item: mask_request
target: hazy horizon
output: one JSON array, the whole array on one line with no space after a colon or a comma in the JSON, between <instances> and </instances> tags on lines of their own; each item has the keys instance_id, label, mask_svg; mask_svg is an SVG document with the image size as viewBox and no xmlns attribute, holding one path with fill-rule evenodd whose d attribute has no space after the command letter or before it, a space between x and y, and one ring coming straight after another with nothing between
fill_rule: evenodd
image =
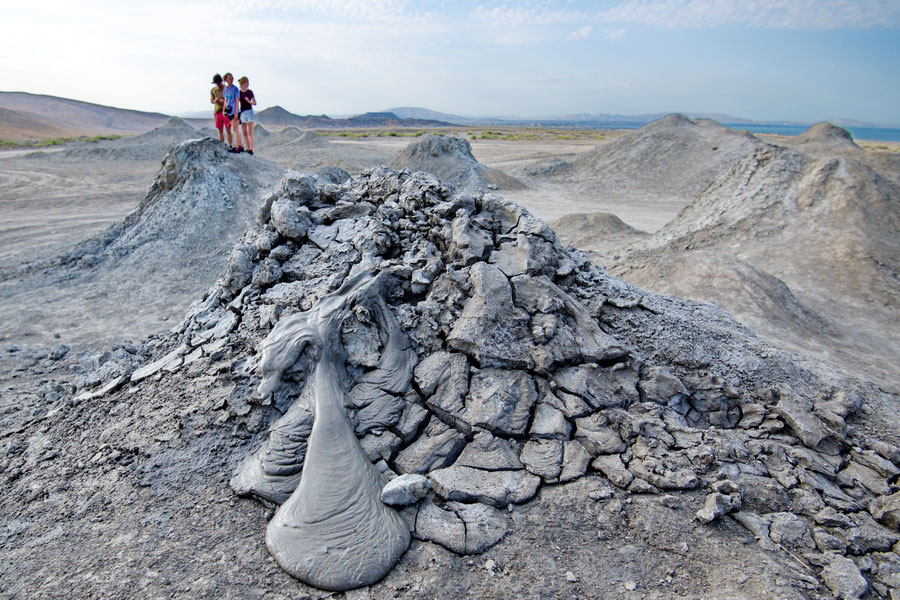
<instances>
[{"instance_id":1,"label":"hazy horizon","mask_svg":"<svg viewBox=\"0 0 900 600\"><path fill-rule=\"evenodd\" d=\"M124 5L104 0L89 0L77 4L40 0L5 8L6 26L0 49L17 59L5 69L4 88L173 115L208 109L208 92L213 72L248 75L261 107L279 105L296 114L347 115L403 106L467 116L518 116L529 118L576 114L720 113L753 120L806 122L848 120L885 125L900 125L900 4L886 0L759 1L741 4L724 0L575 0L510 2L369 0L252 0L233 7L207 1L184 4L170 0Z\"/></svg>"}]
</instances>

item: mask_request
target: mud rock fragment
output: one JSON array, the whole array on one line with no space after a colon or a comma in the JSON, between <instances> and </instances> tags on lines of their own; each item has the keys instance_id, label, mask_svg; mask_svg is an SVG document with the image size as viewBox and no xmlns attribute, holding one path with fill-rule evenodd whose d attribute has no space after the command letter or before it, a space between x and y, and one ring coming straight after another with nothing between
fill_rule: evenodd
<instances>
[{"instance_id":1,"label":"mud rock fragment","mask_svg":"<svg viewBox=\"0 0 900 600\"><path fill-rule=\"evenodd\" d=\"M451 416L455 419L461 419L464 407L464 400L469 388L469 366L465 355L458 353L438 352L429 356L416 367L415 374L415 380L423 394L426 394L426 404L434 410L438 410Z\"/></svg>"},{"instance_id":2,"label":"mud rock fragment","mask_svg":"<svg viewBox=\"0 0 900 600\"><path fill-rule=\"evenodd\" d=\"M528 427L532 407L536 400L536 391L533 381L527 372L513 370L485 369L473 375L463 419L470 425L483 428L493 432L508 435L523 435Z\"/></svg>"},{"instance_id":3,"label":"mud rock fragment","mask_svg":"<svg viewBox=\"0 0 900 600\"><path fill-rule=\"evenodd\" d=\"M576 419L575 437L581 440L593 455L608 454L617 454L622 452L626 449L626 445L617 432L610 427L606 418L598 412L588 417Z\"/></svg>"},{"instance_id":4,"label":"mud rock fragment","mask_svg":"<svg viewBox=\"0 0 900 600\"><path fill-rule=\"evenodd\" d=\"M853 516L855 524L851 527L835 533L847 542L849 550L855 554L863 554L875 551L887 551L900 539L900 535L889 530L875 521L868 513L860 512Z\"/></svg>"},{"instance_id":5,"label":"mud rock fragment","mask_svg":"<svg viewBox=\"0 0 900 600\"><path fill-rule=\"evenodd\" d=\"M676 408L690 395L683 383L669 371L660 367L649 367L638 385L647 400Z\"/></svg>"},{"instance_id":6,"label":"mud rock fragment","mask_svg":"<svg viewBox=\"0 0 900 600\"><path fill-rule=\"evenodd\" d=\"M822 572L822 578L835 597L844 600L856 600L864 595L868 588L868 583L852 560L842 556L837 555L831 557Z\"/></svg>"},{"instance_id":7,"label":"mud rock fragment","mask_svg":"<svg viewBox=\"0 0 900 600\"><path fill-rule=\"evenodd\" d=\"M630 369L615 369L593 365L582 365L562 369L556 372L553 377L553 381L563 390L579 397L594 408L626 407L640 400L636 387L638 376Z\"/></svg>"},{"instance_id":8,"label":"mud rock fragment","mask_svg":"<svg viewBox=\"0 0 900 600\"><path fill-rule=\"evenodd\" d=\"M498 542L505 536L508 529L508 520L498 509L480 504L464 504L453 502L447 503L446 510L439 507L432 501L426 501L417 512L414 525L414 534L418 539L434 542L458 554L480 554Z\"/></svg>"},{"instance_id":9,"label":"mud rock fragment","mask_svg":"<svg viewBox=\"0 0 900 600\"><path fill-rule=\"evenodd\" d=\"M405 445L415 440L423 426L430 416L429 411L413 400L407 400L405 407L398 422L393 429Z\"/></svg>"},{"instance_id":10,"label":"mud rock fragment","mask_svg":"<svg viewBox=\"0 0 900 600\"><path fill-rule=\"evenodd\" d=\"M558 478L562 469L563 453L563 443L557 440L534 440L526 443L519 458L528 472L539 476L548 482Z\"/></svg>"},{"instance_id":11,"label":"mud rock fragment","mask_svg":"<svg viewBox=\"0 0 900 600\"><path fill-rule=\"evenodd\" d=\"M784 419L794 432L808 448L832 454L836 454L839 450L838 444L842 439L841 433L826 425L814 411L814 403L808 398L804 397L781 385L778 391L779 397L778 403L773 410Z\"/></svg>"},{"instance_id":12,"label":"mud rock fragment","mask_svg":"<svg viewBox=\"0 0 900 600\"><path fill-rule=\"evenodd\" d=\"M310 212L308 208L286 198L280 198L273 203L271 209L271 224L277 232L286 238L296 241L303 241L311 225Z\"/></svg>"},{"instance_id":13,"label":"mud rock fragment","mask_svg":"<svg viewBox=\"0 0 900 600\"><path fill-rule=\"evenodd\" d=\"M573 440L564 442L563 447L563 456L562 469L559 476L559 481L562 483L576 479L584 475L591 461L591 456L580 442Z\"/></svg>"},{"instance_id":14,"label":"mud rock fragment","mask_svg":"<svg viewBox=\"0 0 900 600\"><path fill-rule=\"evenodd\" d=\"M771 519L770 536L775 543L780 544L789 550L800 551L812 550L815 546L809 526L803 518L791 513L783 512L766 515Z\"/></svg>"},{"instance_id":15,"label":"mud rock fragment","mask_svg":"<svg viewBox=\"0 0 900 600\"><path fill-rule=\"evenodd\" d=\"M893 494L877 498L873 504L871 512L875 518L887 527L895 531L900 530L900 491Z\"/></svg>"},{"instance_id":16,"label":"mud rock fragment","mask_svg":"<svg viewBox=\"0 0 900 600\"><path fill-rule=\"evenodd\" d=\"M473 290L473 295L466 302L461 316L448 337L449 346L474 358L482 367L525 368L534 364L531 355L531 338L528 315L513 304L510 283L504 274L497 268L485 263L478 263L470 269L469 282Z\"/></svg>"},{"instance_id":17,"label":"mud rock fragment","mask_svg":"<svg viewBox=\"0 0 900 600\"><path fill-rule=\"evenodd\" d=\"M431 471L428 475L437 494L448 500L464 502L479 502L502 508L509 504L525 502L534 496L541 482L540 478L524 470L514 471L485 471L469 467L454 466Z\"/></svg>"},{"instance_id":18,"label":"mud rock fragment","mask_svg":"<svg viewBox=\"0 0 900 600\"><path fill-rule=\"evenodd\" d=\"M393 506L403 506L415 503L424 498L430 489L430 484L427 478L421 475L415 474L405 474L397 477L392 480L383 488L381 497L383 503Z\"/></svg>"},{"instance_id":19,"label":"mud rock fragment","mask_svg":"<svg viewBox=\"0 0 900 600\"><path fill-rule=\"evenodd\" d=\"M850 488L857 484L861 485L876 495L890 495L891 489L886 478L867 466L855 460L851 460L848 465L837 474L837 480L839 484L845 487Z\"/></svg>"},{"instance_id":20,"label":"mud rock fragment","mask_svg":"<svg viewBox=\"0 0 900 600\"><path fill-rule=\"evenodd\" d=\"M671 469L652 458L643 459L635 458L629 464L628 469L637 477L642 479L663 490L693 489L699 486L700 480L690 468L681 468ZM729 502L733 505L730 510L740 507L740 494L731 494ZM651 463L653 468L649 467L647 463Z\"/></svg>"},{"instance_id":21,"label":"mud rock fragment","mask_svg":"<svg viewBox=\"0 0 900 600\"><path fill-rule=\"evenodd\" d=\"M594 469L600 471L616 486L622 488L627 488L632 482L634 478L633 474L627 469L618 454L597 456L592 462L590 466Z\"/></svg>"},{"instance_id":22,"label":"mud rock fragment","mask_svg":"<svg viewBox=\"0 0 900 600\"><path fill-rule=\"evenodd\" d=\"M459 454L466 442L464 435L442 423L437 418L432 418L420 437L408 447L400 451L394 462L394 466L399 473L412 473L423 474L432 469L443 467L453 462Z\"/></svg>"},{"instance_id":23,"label":"mud rock fragment","mask_svg":"<svg viewBox=\"0 0 900 600\"><path fill-rule=\"evenodd\" d=\"M557 439L569 439L572 429L572 425L566 418L564 413L552 405L543 401L537 403L535 407L533 422L529 431L529 435L536 438Z\"/></svg>"},{"instance_id":24,"label":"mud rock fragment","mask_svg":"<svg viewBox=\"0 0 900 600\"><path fill-rule=\"evenodd\" d=\"M733 513L733 518L742 525L756 537L757 541L762 548L766 550L775 550L775 546L772 541L770 534L771 519L766 516L758 514L754 512L745 510Z\"/></svg>"},{"instance_id":25,"label":"mud rock fragment","mask_svg":"<svg viewBox=\"0 0 900 600\"><path fill-rule=\"evenodd\" d=\"M703 507L696 512L696 519L703 523L709 523L730 512L741 507L740 495L715 492L706 496Z\"/></svg>"},{"instance_id":26,"label":"mud rock fragment","mask_svg":"<svg viewBox=\"0 0 900 600\"><path fill-rule=\"evenodd\" d=\"M515 442L494 436L485 431L481 431L476 434L472 443L468 444L453 464L453 466L463 466L490 471L509 470L517 470L525 468L518 458L519 450Z\"/></svg>"}]
</instances>

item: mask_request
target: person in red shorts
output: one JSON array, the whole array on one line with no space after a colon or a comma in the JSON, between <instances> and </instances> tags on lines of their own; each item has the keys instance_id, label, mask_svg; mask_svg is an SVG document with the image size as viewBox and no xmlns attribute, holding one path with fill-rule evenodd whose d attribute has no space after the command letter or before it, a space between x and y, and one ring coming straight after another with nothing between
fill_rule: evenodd
<instances>
[{"instance_id":1,"label":"person in red shorts","mask_svg":"<svg viewBox=\"0 0 900 600\"><path fill-rule=\"evenodd\" d=\"M211 90L211 97L210 101L214 106L214 123L218 133L218 140L225 142L224 131L227 131L228 142L228 146L232 147L232 134L230 124L224 112L225 103L223 77L219 74L215 74L212 81L214 86Z\"/></svg>"}]
</instances>

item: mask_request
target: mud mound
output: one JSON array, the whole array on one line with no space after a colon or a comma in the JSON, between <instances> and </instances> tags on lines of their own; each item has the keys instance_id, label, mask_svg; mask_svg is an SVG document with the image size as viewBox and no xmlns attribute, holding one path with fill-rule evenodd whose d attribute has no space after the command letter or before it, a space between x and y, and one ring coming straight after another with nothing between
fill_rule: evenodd
<instances>
[{"instance_id":1,"label":"mud mound","mask_svg":"<svg viewBox=\"0 0 900 600\"><path fill-rule=\"evenodd\" d=\"M73 143L63 151L42 156L42 160L67 162L128 161L161 160L177 145L185 141L206 136L179 117L170 117L168 121L159 127L143 134L98 142L87 142Z\"/></svg>"},{"instance_id":2,"label":"mud mound","mask_svg":"<svg viewBox=\"0 0 900 600\"><path fill-rule=\"evenodd\" d=\"M309 131L301 131L293 127L289 127L261 145L256 153L284 167L304 172L312 172L320 168L336 167L351 173L359 173L363 170L384 164L386 153L374 147L357 143L341 144L331 142Z\"/></svg>"},{"instance_id":3,"label":"mud mound","mask_svg":"<svg viewBox=\"0 0 900 600\"><path fill-rule=\"evenodd\" d=\"M848 149L860 150L859 146L854 142L850 131L826 122L822 122L813 125L801 134L790 139L790 145L808 152L814 152L839 153Z\"/></svg>"},{"instance_id":4,"label":"mud mound","mask_svg":"<svg viewBox=\"0 0 900 600\"><path fill-rule=\"evenodd\" d=\"M523 184L514 178L496 169L491 169L482 165L474 158L469 142L463 138L427 134L412 143L389 159L387 166L396 169L404 169L431 173L458 191L481 191L487 189L523 189Z\"/></svg>"},{"instance_id":5,"label":"mud mound","mask_svg":"<svg viewBox=\"0 0 900 600\"><path fill-rule=\"evenodd\" d=\"M748 133L736 132L709 120L692 121L681 115L673 114L577 156L567 164L555 165L549 163L545 166L549 175L582 185L589 193L630 201L652 198L661 202L687 202L700 192L715 179L753 151L761 142ZM536 174L544 168L540 166L532 169Z\"/></svg>"},{"instance_id":6,"label":"mud mound","mask_svg":"<svg viewBox=\"0 0 900 600\"><path fill-rule=\"evenodd\" d=\"M283 171L274 164L251 156L229 154L222 143L209 139L184 142L168 153L153 185L137 209L119 223L77 245L74 249L45 264L27 266L25 273L9 274L0 299L7 306L20 305L21 321L13 325L20 339L46 339L54 333L72 334L71 342L96 344L101 341L143 336L165 327L164 320L179 314L198 290L207 287L221 271L227 251L256 216L261 191L276 182Z\"/></svg>"},{"instance_id":7,"label":"mud mound","mask_svg":"<svg viewBox=\"0 0 900 600\"><path fill-rule=\"evenodd\" d=\"M900 241L895 234L900 226L900 188L858 160L842 156L820 157L765 144L712 184L688 207L650 239L638 243L607 263L614 272L621 273L648 268L683 250L706 249L732 254L786 283L803 304L830 321L832 329L841 332L842 342L833 348L841 363L862 369L886 385L897 387L900 376L892 367L885 368L878 357L899 355L896 330L900 297ZM713 284L705 289L714 295L692 294L728 306L732 303L731 292L717 294ZM797 340L809 331L802 326L792 337ZM672 272L669 276L670 281L691 275ZM819 346L834 342L825 335Z\"/></svg>"},{"instance_id":8,"label":"mud mound","mask_svg":"<svg viewBox=\"0 0 900 600\"><path fill-rule=\"evenodd\" d=\"M838 157L820 159L771 146L761 148L712 185L677 217L660 231L655 239L670 244L704 247L713 245L740 246L744 255L755 257L760 264L771 264L773 271L795 280L806 279L853 294L861 290L874 301L877 297L887 304L897 302L897 279L885 275L900 270L900 240L896 235L900 222L900 188L859 161Z\"/></svg>"},{"instance_id":9,"label":"mud mound","mask_svg":"<svg viewBox=\"0 0 900 600\"><path fill-rule=\"evenodd\" d=\"M318 149L333 148L333 146L330 142L315 134L309 131L303 131L299 136L290 138L283 142L284 147L294 147L310 149Z\"/></svg>"},{"instance_id":10,"label":"mud mound","mask_svg":"<svg viewBox=\"0 0 900 600\"><path fill-rule=\"evenodd\" d=\"M254 125L254 131L255 141L258 143L265 143L271 140L277 136L277 134L273 133L266 129L258 123Z\"/></svg>"},{"instance_id":11,"label":"mud mound","mask_svg":"<svg viewBox=\"0 0 900 600\"><path fill-rule=\"evenodd\" d=\"M281 129L276 135L277 138L283 142L293 140L301 136L304 132L296 127L292 126L288 126Z\"/></svg>"},{"instance_id":12,"label":"mud mound","mask_svg":"<svg viewBox=\"0 0 900 600\"><path fill-rule=\"evenodd\" d=\"M820 123L812 126L800 135L786 138L776 143L781 146L796 149L810 155L823 158L833 158L837 156L843 156L861 161L884 177L900 185L900 156L893 152L865 150L857 145L849 132L844 129L828 123Z\"/></svg>"},{"instance_id":13,"label":"mud mound","mask_svg":"<svg viewBox=\"0 0 900 600\"><path fill-rule=\"evenodd\" d=\"M603 252L625 246L648 235L644 232L630 226L616 216L610 213L574 213L548 223L563 244L574 246L581 250L593 252Z\"/></svg>"},{"instance_id":14,"label":"mud mound","mask_svg":"<svg viewBox=\"0 0 900 600\"><path fill-rule=\"evenodd\" d=\"M710 563L721 567L721 593L798 598L836 588L835 571L861 586L886 586L899 563L891 548L897 541L898 423L873 388L815 363L804 363L762 342L716 307L645 292L593 268L581 253L563 249L550 229L519 206L491 195L456 195L431 176L378 169L344 184L317 187L311 177L288 176L264 203L259 220L234 247L223 275L171 333L109 358L104 372L85 378L74 400L59 398L41 422L41 436L13 432L0 513L13 528L0 569L13 594L152 595L175 591L217 598L318 594L271 565L262 537L281 566L305 582L336 591L371 584L366 593L379 599L404 594L450 598L522 595L616 594L624 577L648 593L667 595L673 584L659 579L660 566L706 573ZM708 580L687 578L677 584L681 595L703 596ZM875 411L888 417L879 437L856 418ZM48 561L58 576L48 581L36 561ZM457 555L482 553L470 568ZM88 543L99 529L109 544ZM605 564L628 569L627 575L611 574ZM279 507L274 513L251 498Z\"/></svg>"}]
</instances>

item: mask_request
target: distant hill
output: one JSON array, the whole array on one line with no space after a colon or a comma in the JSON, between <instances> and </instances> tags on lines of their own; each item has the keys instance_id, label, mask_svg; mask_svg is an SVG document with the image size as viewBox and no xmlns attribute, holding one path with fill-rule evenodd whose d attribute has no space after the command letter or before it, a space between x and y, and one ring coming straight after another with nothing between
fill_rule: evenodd
<instances>
[{"instance_id":1,"label":"distant hill","mask_svg":"<svg viewBox=\"0 0 900 600\"><path fill-rule=\"evenodd\" d=\"M291 126L303 129L338 128L351 127L438 127L451 125L451 123L432 119L403 118L391 112L372 112L341 119L333 119L325 115L309 115L303 116L294 114L279 106L274 106L256 113L257 121L266 125L279 126Z\"/></svg>"},{"instance_id":2,"label":"distant hill","mask_svg":"<svg viewBox=\"0 0 900 600\"><path fill-rule=\"evenodd\" d=\"M288 111L282 107L277 105L265 109L255 114L256 120L261 123L273 126L292 126L302 129L331 127L335 126L332 119L326 115L309 115L303 116L297 115Z\"/></svg>"},{"instance_id":3,"label":"distant hill","mask_svg":"<svg viewBox=\"0 0 900 600\"><path fill-rule=\"evenodd\" d=\"M0 114L0 138L13 139L37 139L61 135L104 134L125 134L142 133L163 125L170 118L164 114L117 108L76 100L23 92L0 92L0 107L14 112ZM16 131L29 131L28 137L23 138ZM23 124L27 119L29 123L23 128Z\"/></svg>"},{"instance_id":4,"label":"distant hill","mask_svg":"<svg viewBox=\"0 0 900 600\"><path fill-rule=\"evenodd\" d=\"M465 124L471 122L474 118L452 114L444 113L420 107L397 107L388 109L384 112L393 114L402 119L413 119L436 120L456 124Z\"/></svg>"},{"instance_id":5,"label":"distant hill","mask_svg":"<svg viewBox=\"0 0 900 600\"><path fill-rule=\"evenodd\" d=\"M79 131L66 127L62 127L41 116L26 112L0 108L0 139L18 142L41 139L49 137L62 137L78 135Z\"/></svg>"}]
</instances>

